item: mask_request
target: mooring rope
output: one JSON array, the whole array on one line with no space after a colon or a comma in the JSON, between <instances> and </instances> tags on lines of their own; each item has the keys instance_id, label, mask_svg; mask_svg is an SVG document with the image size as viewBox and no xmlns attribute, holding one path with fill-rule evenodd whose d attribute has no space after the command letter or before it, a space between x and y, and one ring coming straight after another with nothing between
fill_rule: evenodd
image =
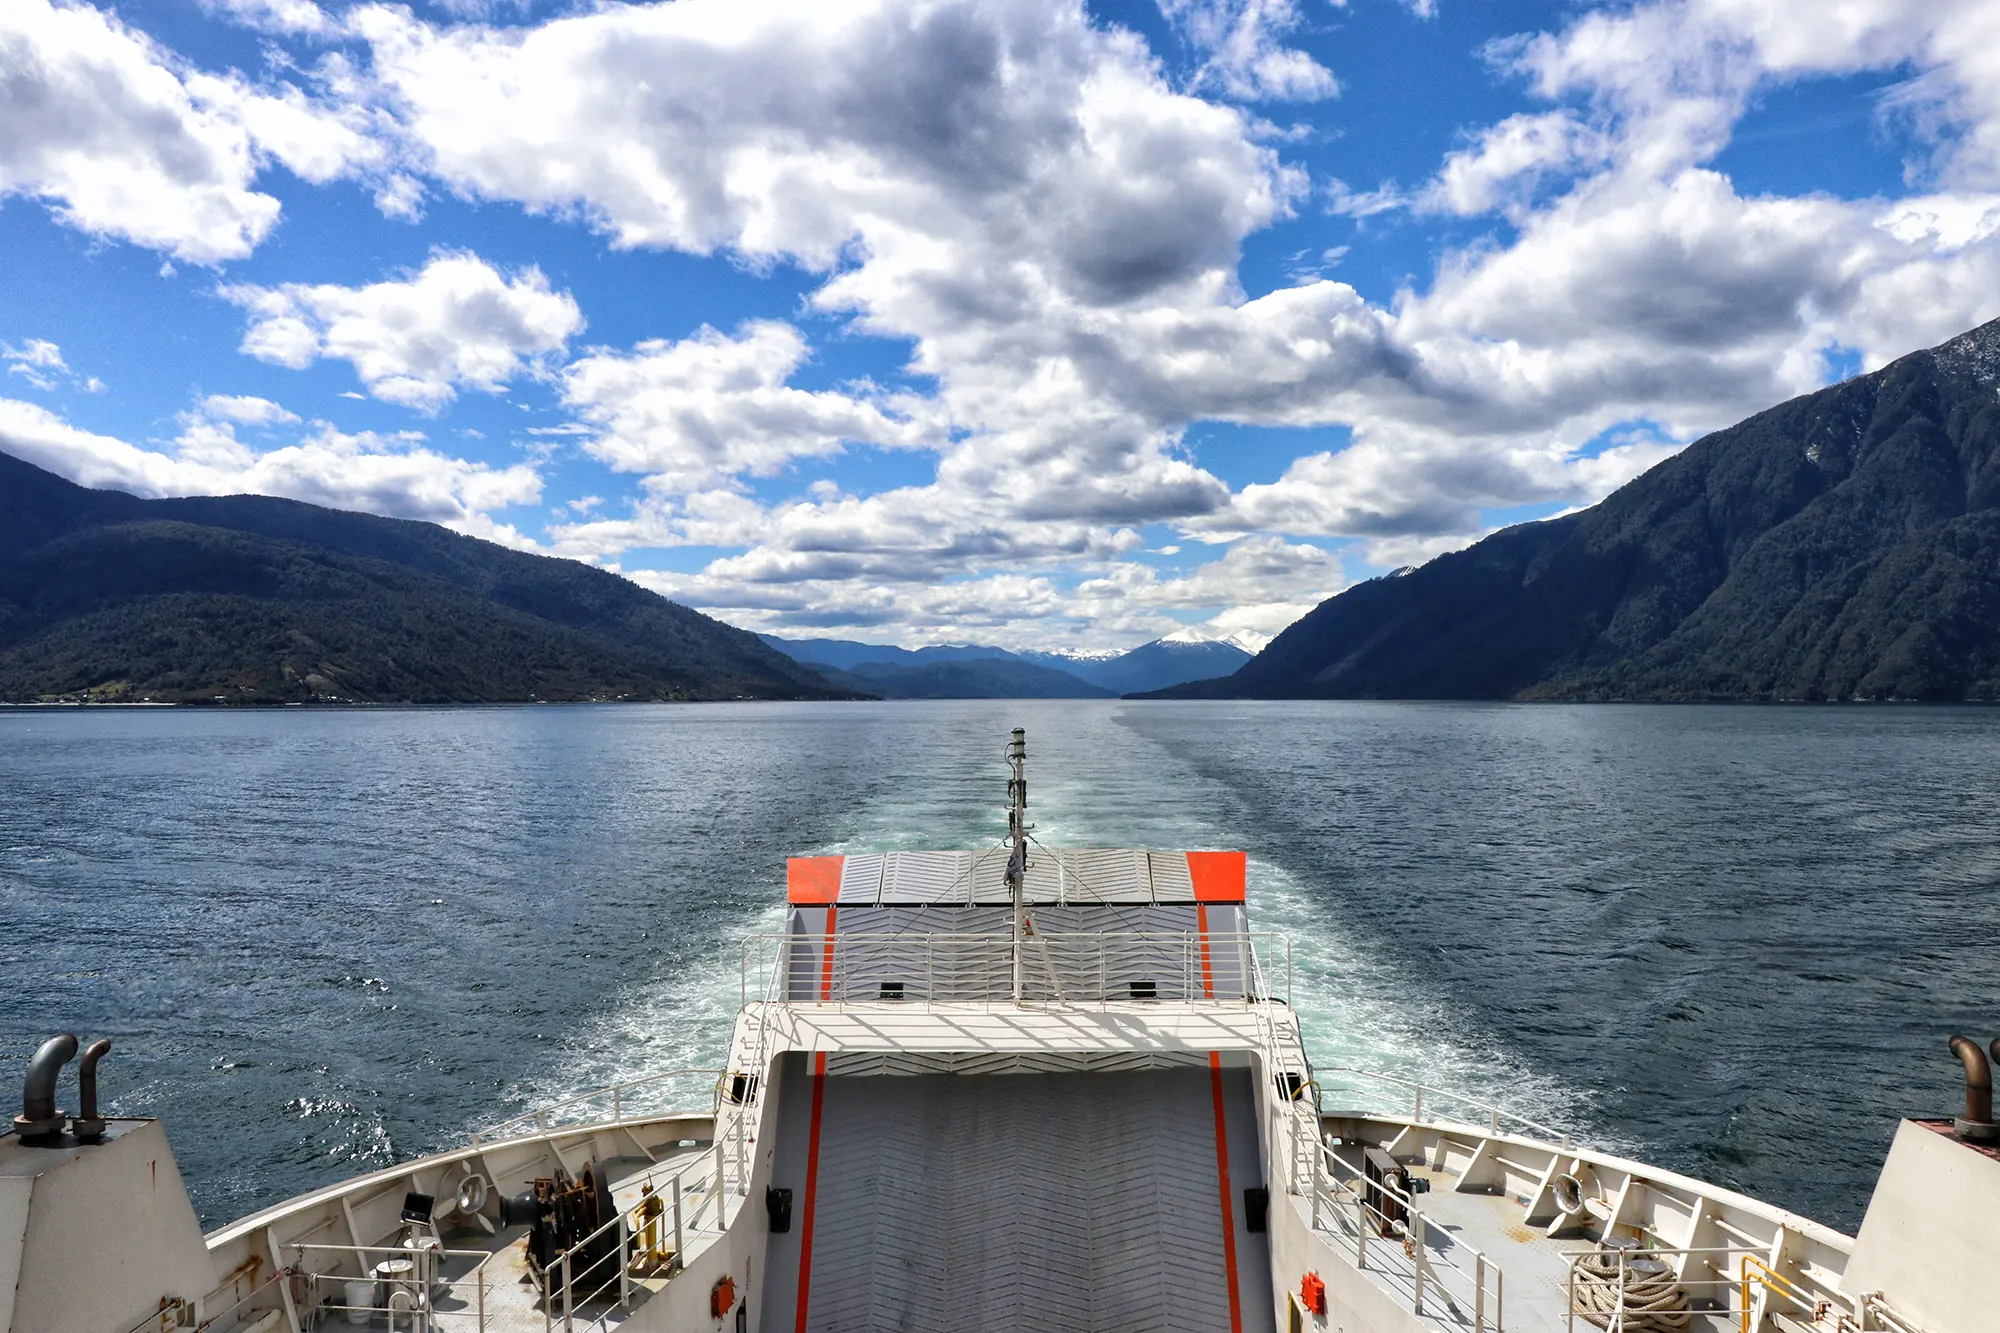
<instances>
[{"instance_id":1,"label":"mooring rope","mask_svg":"<svg viewBox=\"0 0 2000 1333\"><path fill-rule=\"evenodd\" d=\"M1572 1309L1597 1327L1611 1329L1614 1318L1618 1318L1618 1328L1633 1333L1677 1333L1690 1327L1689 1297L1668 1265L1632 1252L1599 1252L1578 1259L1572 1294ZM1622 1319L1620 1313L1620 1271L1623 1266Z\"/></svg>"}]
</instances>

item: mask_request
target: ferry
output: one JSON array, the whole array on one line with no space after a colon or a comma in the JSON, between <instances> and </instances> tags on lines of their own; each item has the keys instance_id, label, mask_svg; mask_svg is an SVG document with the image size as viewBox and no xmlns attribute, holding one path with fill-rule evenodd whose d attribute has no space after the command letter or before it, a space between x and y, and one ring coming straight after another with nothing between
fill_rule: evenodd
<instances>
[{"instance_id":1,"label":"ferry","mask_svg":"<svg viewBox=\"0 0 2000 1333\"><path fill-rule=\"evenodd\" d=\"M807 856L788 862L786 929L741 943L740 1006L723 1068L663 1070L492 1125L456 1148L314 1190L203 1234L160 1121L101 1114L97 1080L116 1071L111 1041L52 1037L29 1063L21 1112L0 1141L0 1329L12 1333L308 1333L366 1329L434 1333L873 1333L880 1330L1184 1330L1188 1333L1572 1333L1579 1328L1757 1333L1993 1333L2000 1328L2000 1128L1993 1120L1989 1051L1964 1036L1948 1040L1965 1113L1903 1119L1854 1237L1765 1202L1592 1146L1501 1107L1388 1074L1313 1064L1292 1001L1289 944L1250 921L1243 851L1044 848L1029 826L1025 736L1008 745L1008 838L990 849ZM63 1071L77 1058L77 1111L58 1109Z\"/></svg>"}]
</instances>

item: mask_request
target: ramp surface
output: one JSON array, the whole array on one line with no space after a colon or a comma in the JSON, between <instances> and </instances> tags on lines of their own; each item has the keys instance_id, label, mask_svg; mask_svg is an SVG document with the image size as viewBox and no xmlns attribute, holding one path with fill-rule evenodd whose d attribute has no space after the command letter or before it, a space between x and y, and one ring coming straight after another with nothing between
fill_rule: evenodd
<instances>
[{"instance_id":1,"label":"ramp surface","mask_svg":"<svg viewBox=\"0 0 2000 1333\"><path fill-rule=\"evenodd\" d=\"M813 1077L801 1066L788 1084L773 1178L813 1211L806 1300L797 1301L803 1225L772 1239L766 1291L766 1327L814 1331L1011 1329L1228 1332L1272 1327L1265 1238L1243 1229L1242 1190L1262 1184L1247 1068L1007 1075L824 1076L812 1198L805 1200ZM1222 1179L1218 1146L1218 1110L1226 1124L1230 1179Z\"/></svg>"}]
</instances>

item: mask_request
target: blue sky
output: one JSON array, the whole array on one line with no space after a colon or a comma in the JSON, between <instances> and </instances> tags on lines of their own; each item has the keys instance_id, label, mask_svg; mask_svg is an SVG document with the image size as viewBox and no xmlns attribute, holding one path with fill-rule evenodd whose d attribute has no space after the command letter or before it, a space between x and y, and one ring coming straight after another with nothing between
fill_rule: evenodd
<instances>
[{"instance_id":1,"label":"blue sky","mask_svg":"<svg viewBox=\"0 0 2000 1333\"><path fill-rule=\"evenodd\" d=\"M15 0L0 15L0 447L82 482L152 495L254 491L445 523L482 537L602 564L738 625L783 633L1046 648L1118 648L1181 629L1257 643L1351 582L1467 544L1494 528L1590 503L1702 433L2000 314L2000 18L1971 0L1658 0L1610 5L1450 0L1241 0L591 4L141 0L116 7Z\"/></svg>"}]
</instances>

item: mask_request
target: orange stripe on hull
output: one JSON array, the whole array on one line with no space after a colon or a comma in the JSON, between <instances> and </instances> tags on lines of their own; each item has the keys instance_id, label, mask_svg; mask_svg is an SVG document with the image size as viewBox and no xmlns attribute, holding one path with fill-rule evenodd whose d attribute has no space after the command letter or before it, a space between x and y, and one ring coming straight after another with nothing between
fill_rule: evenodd
<instances>
[{"instance_id":1,"label":"orange stripe on hull","mask_svg":"<svg viewBox=\"0 0 2000 1333\"><path fill-rule=\"evenodd\" d=\"M1206 904L1198 904L1197 912L1204 997L1211 998L1214 994L1212 961L1208 933L1209 929Z\"/></svg>"},{"instance_id":2,"label":"orange stripe on hull","mask_svg":"<svg viewBox=\"0 0 2000 1333\"><path fill-rule=\"evenodd\" d=\"M1231 1333L1243 1333L1238 1283L1236 1250L1228 1157L1224 1093L1219 1052L1209 1054L1216 1135L1216 1149Z\"/></svg>"},{"instance_id":3,"label":"orange stripe on hull","mask_svg":"<svg viewBox=\"0 0 2000 1333\"><path fill-rule=\"evenodd\" d=\"M795 1333L807 1333L809 1297L815 1218L815 1201L824 1094L826 1055L822 1052L815 1055L806 1176L802 1208L803 1216L797 1294Z\"/></svg>"}]
</instances>

